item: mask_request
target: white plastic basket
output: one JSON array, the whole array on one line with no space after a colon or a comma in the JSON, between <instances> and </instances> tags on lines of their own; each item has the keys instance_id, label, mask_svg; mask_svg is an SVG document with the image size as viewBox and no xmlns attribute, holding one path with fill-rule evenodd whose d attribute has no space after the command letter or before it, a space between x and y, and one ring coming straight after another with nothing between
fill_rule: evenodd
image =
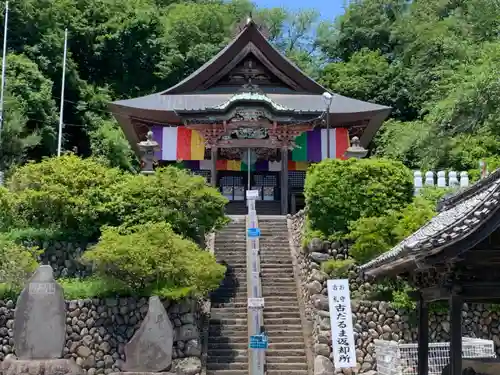
<instances>
[{"instance_id":1,"label":"white plastic basket","mask_svg":"<svg viewBox=\"0 0 500 375\"><path fill-rule=\"evenodd\" d=\"M378 375L418 375L417 369L418 361L418 343L404 344L399 344L394 341L374 340L375 348L375 353ZM462 338L462 358L496 358L494 342L490 340L471 338ZM428 362L429 370L429 375L441 375L442 370L449 362L449 349L450 345L447 341L443 343L429 343L429 358Z\"/></svg>"}]
</instances>

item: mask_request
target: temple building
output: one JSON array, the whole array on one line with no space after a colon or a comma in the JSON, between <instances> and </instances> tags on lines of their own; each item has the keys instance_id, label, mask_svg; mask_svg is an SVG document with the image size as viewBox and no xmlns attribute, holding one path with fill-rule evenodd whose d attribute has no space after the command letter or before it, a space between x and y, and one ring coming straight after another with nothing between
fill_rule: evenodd
<instances>
[{"instance_id":1,"label":"temple building","mask_svg":"<svg viewBox=\"0 0 500 375\"><path fill-rule=\"evenodd\" d=\"M144 139L150 129L161 148L156 154L159 164L182 163L194 173L202 175L231 201L230 205L236 213L239 206L244 206L246 188L260 190L260 212L272 214L284 214L297 209L301 202L306 170L310 164L329 158L343 158L351 137L358 136L362 145L366 147L390 112L389 107L361 101L331 93L308 76L270 44L263 29L249 18L232 42L196 71L174 86L158 93L111 103L110 108L132 146L138 152L137 143Z\"/></svg>"}]
</instances>

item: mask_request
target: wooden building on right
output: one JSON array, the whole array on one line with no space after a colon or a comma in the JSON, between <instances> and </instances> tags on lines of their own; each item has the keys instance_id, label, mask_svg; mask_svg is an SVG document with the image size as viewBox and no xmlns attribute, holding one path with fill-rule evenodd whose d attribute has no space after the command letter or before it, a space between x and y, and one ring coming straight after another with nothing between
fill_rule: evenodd
<instances>
[{"instance_id":1,"label":"wooden building on right","mask_svg":"<svg viewBox=\"0 0 500 375\"><path fill-rule=\"evenodd\" d=\"M367 276L375 278L400 276L407 280L416 291L413 296L417 299L418 313L418 375L429 375L429 329L428 306L433 301L445 300L449 301L450 321L450 364L445 370L448 375L462 375L472 367L476 371L471 373L485 373L478 368L494 368L500 364L496 359L462 361L462 311L464 303L500 303L500 169L477 182L477 183L442 200L438 205L438 213L433 219L393 248L375 259L361 266L361 271ZM496 375L500 374L500 370L494 370Z\"/></svg>"}]
</instances>

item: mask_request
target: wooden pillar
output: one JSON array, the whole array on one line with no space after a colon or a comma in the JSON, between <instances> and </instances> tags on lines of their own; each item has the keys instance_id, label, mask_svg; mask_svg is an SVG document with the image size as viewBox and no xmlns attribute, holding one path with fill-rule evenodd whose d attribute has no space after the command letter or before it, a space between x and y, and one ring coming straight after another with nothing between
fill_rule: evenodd
<instances>
[{"instance_id":1,"label":"wooden pillar","mask_svg":"<svg viewBox=\"0 0 500 375\"><path fill-rule=\"evenodd\" d=\"M216 166L217 160L217 151L218 151L217 147L213 146L211 149L211 185L212 187L216 187L217 181L217 170Z\"/></svg>"},{"instance_id":2,"label":"wooden pillar","mask_svg":"<svg viewBox=\"0 0 500 375\"><path fill-rule=\"evenodd\" d=\"M428 375L428 368L429 346L429 323L428 304L423 299L421 294L419 292L419 299L417 303L418 313L418 375Z\"/></svg>"},{"instance_id":3,"label":"wooden pillar","mask_svg":"<svg viewBox=\"0 0 500 375\"><path fill-rule=\"evenodd\" d=\"M281 158L282 162L281 175L281 211L282 215L288 214L288 148L284 146L281 150Z\"/></svg>"},{"instance_id":4,"label":"wooden pillar","mask_svg":"<svg viewBox=\"0 0 500 375\"><path fill-rule=\"evenodd\" d=\"M450 328L451 332L450 345L450 375L462 375L462 311L463 301L461 297L455 293L453 293L449 300L450 316Z\"/></svg>"}]
</instances>

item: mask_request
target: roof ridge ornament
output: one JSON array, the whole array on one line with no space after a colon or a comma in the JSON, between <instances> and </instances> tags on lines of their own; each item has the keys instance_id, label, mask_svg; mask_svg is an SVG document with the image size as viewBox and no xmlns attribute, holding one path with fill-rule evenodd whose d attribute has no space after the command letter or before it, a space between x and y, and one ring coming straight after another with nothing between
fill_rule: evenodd
<instances>
[{"instance_id":1,"label":"roof ridge ornament","mask_svg":"<svg viewBox=\"0 0 500 375\"><path fill-rule=\"evenodd\" d=\"M236 23L233 34L233 38L234 37L248 28L253 25L264 37L265 39L269 39L270 35L269 29L263 20L260 20L259 17L254 17L252 12L250 12L245 19L243 19Z\"/></svg>"}]
</instances>

